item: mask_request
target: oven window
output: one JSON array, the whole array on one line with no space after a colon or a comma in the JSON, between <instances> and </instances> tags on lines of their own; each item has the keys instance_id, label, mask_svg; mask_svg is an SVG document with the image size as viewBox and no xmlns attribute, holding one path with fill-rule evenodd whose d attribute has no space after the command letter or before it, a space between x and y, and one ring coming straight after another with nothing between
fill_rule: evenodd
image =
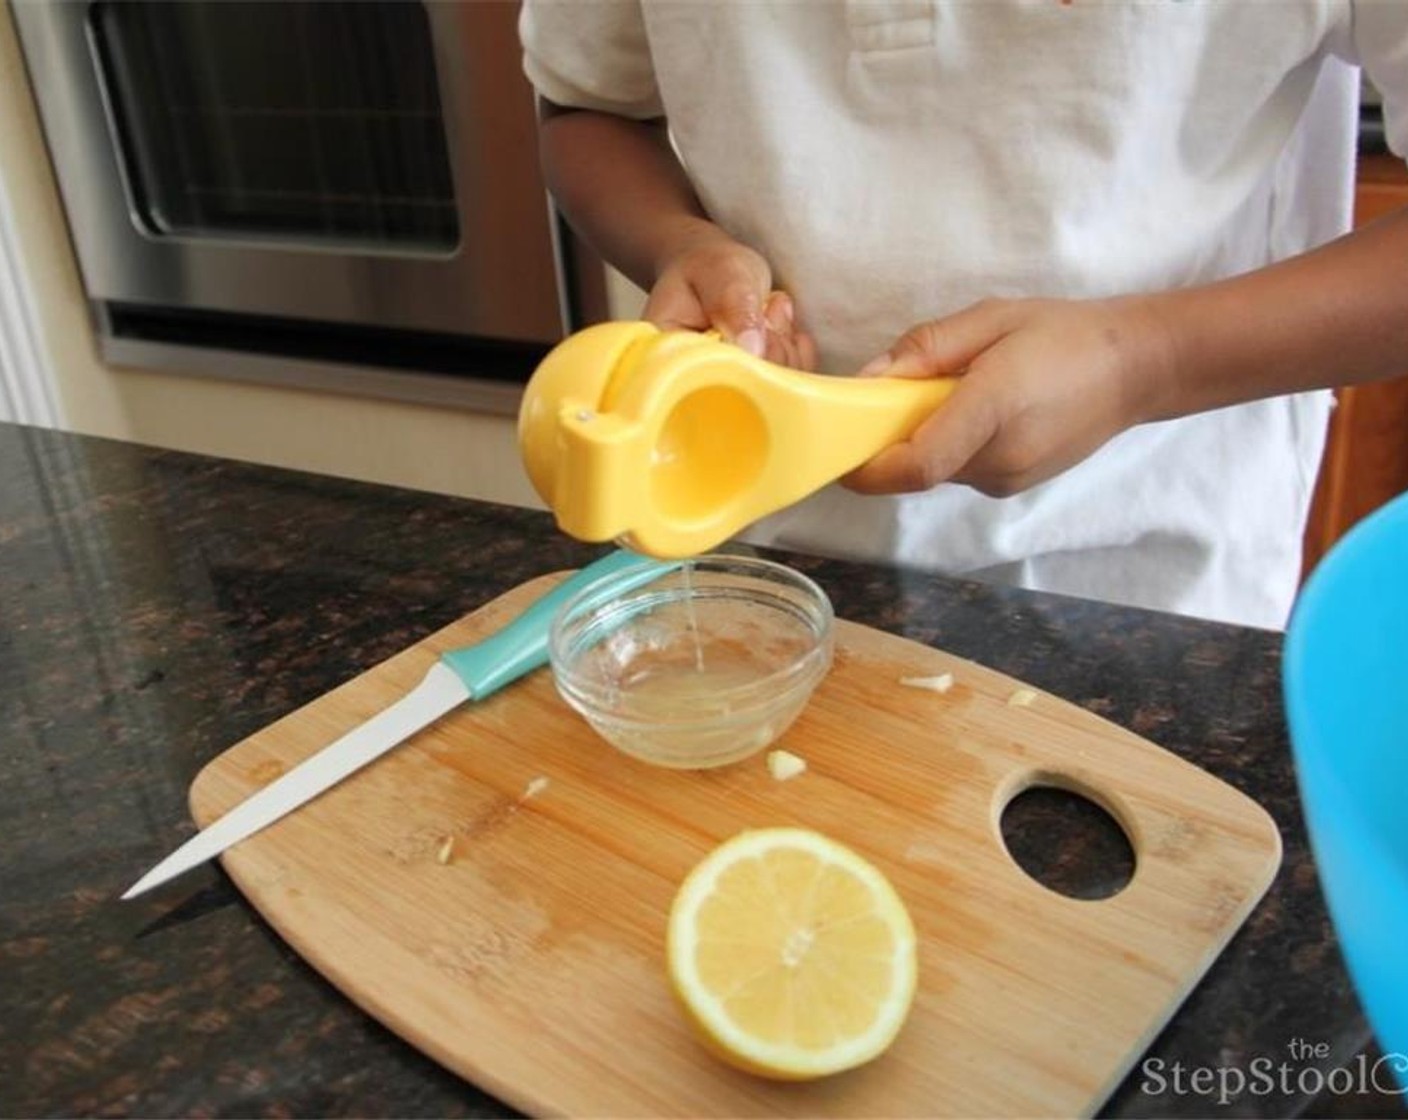
<instances>
[{"instance_id":1,"label":"oven window","mask_svg":"<svg viewBox=\"0 0 1408 1120\"><path fill-rule=\"evenodd\" d=\"M93 5L91 27L136 212L152 234L186 237L296 238L333 244L447 252L459 242L459 228L429 20L423 5L396 0L241 2L123 0Z\"/></svg>"}]
</instances>

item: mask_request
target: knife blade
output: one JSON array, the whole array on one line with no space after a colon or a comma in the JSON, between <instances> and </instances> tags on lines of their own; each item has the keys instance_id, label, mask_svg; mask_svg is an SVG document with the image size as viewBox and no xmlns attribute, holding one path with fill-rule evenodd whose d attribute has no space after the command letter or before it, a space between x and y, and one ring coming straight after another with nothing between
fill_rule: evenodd
<instances>
[{"instance_id":1,"label":"knife blade","mask_svg":"<svg viewBox=\"0 0 1408 1120\"><path fill-rule=\"evenodd\" d=\"M120 898L132 899L211 859L294 811L468 700L478 701L547 662L550 623L563 602L599 579L615 574L611 594L637 587L681 566L680 562L655 562L625 550L615 550L569 576L496 633L476 644L445 652L410 692L306 759L193 836L141 877Z\"/></svg>"}]
</instances>

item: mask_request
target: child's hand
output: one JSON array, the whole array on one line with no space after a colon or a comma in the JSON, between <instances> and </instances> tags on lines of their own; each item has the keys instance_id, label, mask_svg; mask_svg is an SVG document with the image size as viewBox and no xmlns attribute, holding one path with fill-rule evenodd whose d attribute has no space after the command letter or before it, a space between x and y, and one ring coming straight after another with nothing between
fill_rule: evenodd
<instances>
[{"instance_id":1,"label":"child's hand","mask_svg":"<svg viewBox=\"0 0 1408 1120\"><path fill-rule=\"evenodd\" d=\"M752 354L792 368L813 369L816 363L814 340L797 326L792 300L786 293L773 291L771 270L765 259L752 249L720 233L691 243L663 268L650 294L643 316L663 328L713 329Z\"/></svg>"},{"instance_id":2,"label":"child's hand","mask_svg":"<svg viewBox=\"0 0 1408 1120\"><path fill-rule=\"evenodd\" d=\"M987 300L949 317L917 325L900 338L893 348L864 367L860 374L915 377L962 376L953 394L907 441L887 448L841 481L862 494L925 490L947 480L965 483L992 497L1008 496L1047 480L1084 459L1119 432L1151 417L1172 366L1169 337L1146 301L1131 299L1090 301Z\"/></svg>"}]
</instances>

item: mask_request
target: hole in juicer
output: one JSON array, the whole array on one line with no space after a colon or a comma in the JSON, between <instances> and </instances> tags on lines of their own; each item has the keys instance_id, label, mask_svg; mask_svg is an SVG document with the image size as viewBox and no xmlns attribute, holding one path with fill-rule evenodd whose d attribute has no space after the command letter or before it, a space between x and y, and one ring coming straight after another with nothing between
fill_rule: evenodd
<instances>
[{"instance_id":1,"label":"hole in juicer","mask_svg":"<svg viewBox=\"0 0 1408 1120\"><path fill-rule=\"evenodd\" d=\"M685 522L705 519L752 486L762 472L768 452L769 436L766 422L754 402L745 394L727 386L711 386L689 394L676 405L662 426L651 462L651 493L656 510L666 518Z\"/></svg>"}]
</instances>

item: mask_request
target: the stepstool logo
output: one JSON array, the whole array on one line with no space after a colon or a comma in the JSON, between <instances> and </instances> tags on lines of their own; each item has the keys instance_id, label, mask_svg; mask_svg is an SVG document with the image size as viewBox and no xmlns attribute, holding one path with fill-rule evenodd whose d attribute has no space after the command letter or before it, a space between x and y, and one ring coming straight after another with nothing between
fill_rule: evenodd
<instances>
[{"instance_id":1,"label":"the stepstool logo","mask_svg":"<svg viewBox=\"0 0 1408 1120\"><path fill-rule=\"evenodd\" d=\"M1256 1056L1247 1063L1197 1067L1150 1057L1140 1064L1142 1094L1153 1096L1173 1095L1204 1098L1224 1107L1246 1096L1298 1096L1381 1094L1408 1096L1403 1086L1408 1080L1408 1055L1392 1052L1372 1060L1362 1053L1346 1065L1324 1068L1331 1051L1330 1043L1294 1038L1287 1044L1287 1057Z\"/></svg>"}]
</instances>

